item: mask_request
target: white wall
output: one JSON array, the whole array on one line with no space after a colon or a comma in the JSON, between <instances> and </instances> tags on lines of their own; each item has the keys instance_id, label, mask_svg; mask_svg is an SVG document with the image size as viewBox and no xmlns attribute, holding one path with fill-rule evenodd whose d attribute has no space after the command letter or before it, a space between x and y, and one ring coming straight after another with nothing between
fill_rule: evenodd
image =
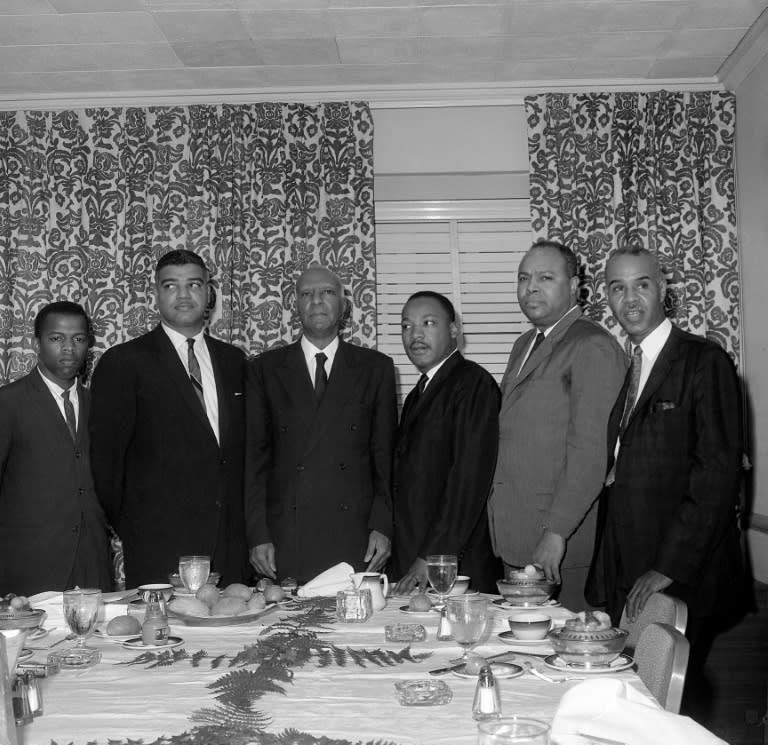
<instances>
[{"instance_id":1,"label":"white wall","mask_svg":"<svg viewBox=\"0 0 768 745\"><path fill-rule=\"evenodd\" d=\"M737 163L739 219L739 236L742 264L745 378L747 389L752 462L753 524L755 528L749 534L755 578L768 584L768 322L768 219L768 55L736 89L737 101Z\"/></svg>"}]
</instances>

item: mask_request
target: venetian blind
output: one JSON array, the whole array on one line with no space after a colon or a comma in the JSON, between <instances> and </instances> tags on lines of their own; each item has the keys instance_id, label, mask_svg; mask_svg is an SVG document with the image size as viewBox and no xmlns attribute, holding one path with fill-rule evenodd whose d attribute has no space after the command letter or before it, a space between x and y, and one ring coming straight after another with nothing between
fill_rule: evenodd
<instances>
[{"instance_id":1,"label":"venetian blind","mask_svg":"<svg viewBox=\"0 0 768 745\"><path fill-rule=\"evenodd\" d=\"M431 219L425 214L420 220L417 209L407 220L377 220L377 348L394 359L398 376L398 397L400 405L420 376L403 351L400 330L401 310L408 297L418 290L430 289L444 294L453 301L461 322L460 349L465 356L483 366L500 382L511 347L517 336L530 326L519 308L516 295L518 264L531 243L527 211L515 210L523 215L509 219L474 219L467 217L448 219ZM459 210L471 216L472 210Z\"/></svg>"}]
</instances>

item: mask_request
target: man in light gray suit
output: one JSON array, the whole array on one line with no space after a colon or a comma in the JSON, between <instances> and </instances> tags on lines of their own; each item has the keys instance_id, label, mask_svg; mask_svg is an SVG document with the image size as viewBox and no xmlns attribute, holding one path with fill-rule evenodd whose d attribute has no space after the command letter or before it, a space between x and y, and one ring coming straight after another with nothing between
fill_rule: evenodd
<instances>
[{"instance_id":1,"label":"man in light gray suit","mask_svg":"<svg viewBox=\"0 0 768 745\"><path fill-rule=\"evenodd\" d=\"M560 599L566 607L578 610L585 607L584 586L592 554L595 528L595 504L606 475L606 437L608 416L624 381L627 364L625 355L613 337L599 325L584 317L577 303L579 284L577 260L571 249L552 241L541 241L533 245L521 262L518 273L518 301L534 328L519 337L513 347L503 379L499 450L493 489L488 508L493 548L508 568L534 563L541 566L547 578L562 583Z\"/></svg>"}]
</instances>

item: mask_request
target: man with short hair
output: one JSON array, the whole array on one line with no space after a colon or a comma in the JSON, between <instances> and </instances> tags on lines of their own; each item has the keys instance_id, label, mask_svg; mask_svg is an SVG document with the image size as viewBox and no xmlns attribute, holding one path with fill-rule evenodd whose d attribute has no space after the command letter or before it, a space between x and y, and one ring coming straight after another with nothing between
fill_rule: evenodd
<instances>
[{"instance_id":1,"label":"man with short hair","mask_svg":"<svg viewBox=\"0 0 768 745\"><path fill-rule=\"evenodd\" d=\"M161 323L149 333L108 350L97 365L92 381L93 405L91 423L92 463L97 492L112 525L123 542L127 586L166 580L169 573L177 570L179 555L194 554L211 555L212 569L220 572L222 585L243 580L247 564L242 496L244 431L244 355L239 349L204 334L204 324L209 298L209 273L201 257L187 250L173 250L160 258L155 273L155 292Z\"/></svg>"},{"instance_id":2,"label":"man with short hair","mask_svg":"<svg viewBox=\"0 0 768 745\"><path fill-rule=\"evenodd\" d=\"M488 511L495 551L509 568L535 563L541 566L548 580L562 582L560 601L575 611L585 607L584 586L592 553L595 520L593 506L601 490L606 465L605 442L608 414L625 377L626 359L618 343L601 326L584 317L577 303L579 284L576 256L566 246L550 240L535 243L523 258L518 271L518 298L522 311L535 327L518 338L513 347L502 383L499 454Z\"/></svg>"},{"instance_id":3,"label":"man with short hair","mask_svg":"<svg viewBox=\"0 0 768 745\"><path fill-rule=\"evenodd\" d=\"M402 339L406 354L422 375L419 382L406 399L398 429L393 480L394 532L392 569L398 580L397 591L404 594L428 588L426 557L431 554L455 554L459 561L459 573L470 576L472 589L496 593L496 581L502 574L500 562L494 557L490 542L486 508L494 471L498 441L499 388L489 373L477 364L464 358L457 348L458 328L455 310L449 299L435 292L422 291L411 295L402 311Z\"/></svg>"},{"instance_id":4,"label":"man with short hair","mask_svg":"<svg viewBox=\"0 0 768 745\"><path fill-rule=\"evenodd\" d=\"M606 270L607 297L612 311L628 335L633 348L633 366L609 419L608 442L610 472L601 499L601 525L588 595L595 603L604 603L616 623L626 605L628 618L636 619L652 592L663 591L682 599L688 604L692 662L699 656L699 641L711 631L712 621L737 599L742 567L736 514L739 492L743 442L739 383L731 360L719 345L679 329L665 317L664 304L667 284L656 257L645 249L616 250L609 258Z\"/></svg>"},{"instance_id":5,"label":"man with short hair","mask_svg":"<svg viewBox=\"0 0 768 745\"><path fill-rule=\"evenodd\" d=\"M110 591L111 584L106 520L94 490L90 469L88 428L89 392L76 381L84 366L91 339L89 319L81 305L67 301L48 304L37 314L34 324L34 346L37 353L37 367L24 377L0 389L0 594L30 595L41 591L70 589L77 585Z\"/></svg>"},{"instance_id":6,"label":"man with short hair","mask_svg":"<svg viewBox=\"0 0 768 745\"><path fill-rule=\"evenodd\" d=\"M392 512L390 487L392 450L396 424L394 362L382 353L343 342L338 336L346 305L340 278L324 267L312 266L296 282L296 303L303 331L300 341L265 352L251 363L249 372L246 471L246 512L252 565L266 577L292 577L302 584L338 562L346 561L357 569L381 570L391 552Z\"/></svg>"}]
</instances>

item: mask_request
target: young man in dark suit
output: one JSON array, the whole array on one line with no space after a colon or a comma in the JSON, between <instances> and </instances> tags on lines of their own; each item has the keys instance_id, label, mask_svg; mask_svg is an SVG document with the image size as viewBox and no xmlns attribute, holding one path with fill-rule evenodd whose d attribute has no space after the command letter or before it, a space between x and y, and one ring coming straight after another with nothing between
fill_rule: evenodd
<instances>
[{"instance_id":1,"label":"young man in dark suit","mask_svg":"<svg viewBox=\"0 0 768 745\"><path fill-rule=\"evenodd\" d=\"M496 580L503 576L502 564L493 554L489 533L486 506L494 471L498 441L499 388L489 373L477 364L464 358L457 348L458 327L455 310L447 298L435 292L423 291L410 296L402 311L402 338L405 352L423 376L405 401L396 440L393 491L395 531L393 545L393 575L399 579L397 592L407 593L428 587L426 557L431 554L456 554L459 560L459 574L470 575L472 589L496 593Z\"/></svg>"},{"instance_id":2,"label":"young man in dark suit","mask_svg":"<svg viewBox=\"0 0 768 745\"><path fill-rule=\"evenodd\" d=\"M609 473L601 499L601 522L588 590L592 603L605 604L614 622L618 622L625 602L630 620L636 618L653 592L663 591L685 600L689 609L688 635L691 640L691 672L700 668L720 616L733 601L741 582L741 557L736 515L743 444L739 383L731 360L719 345L678 329L664 315L666 282L655 256L645 249L618 250L608 259L606 278L609 305L632 343L632 366L610 416L608 429Z\"/></svg>"},{"instance_id":3,"label":"young man in dark suit","mask_svg":"<svg viewBox=\"0 0 768 745\"><path fill-rule=\"evenodd\" d=\"M325 267L310 267L296 282L296 301L303 331L300 341L265 352L251 363L249 376L246 469L246 512L252 565L267 577L296 578L301 584L338 562L345 561L360 569L380 570L390 555L392 516L390 483L392 450L396 424L394 365L390 358L378 352L344 342L337 336L346 306L341 281Z\"/></svg>"},{"instance_id":4,"label":"young man in dark suit","mask_svg":"<svg viewBox=\"0 0 768 745\"><path fill-rule=\"evenodd\" d=\"M166 253L157 264L155 279L156 299L162 322L151 332L106 351L97 366L92 381L93 407L91 418L92 465L97 492L109 520L123 542L127 586L167 580L168 573L177 569L180 554L211 555L212 569L220 572L222 585L243 580L247 562L242 496L244 429L244 355L238 348L209 337L203 330L209 295L209 274L201 258L188 250L176 250Z\"/></svg>"},{"instance_id":5,"label":"young man in dark suit","mask_svg":"<svg viewBox=\"0 0 768 745\"><path fill-rule=\"evenodd\" d=\"M91 340L88 317L80 304L62 301L47 305L37 315L34 325L34 344L38 359L37 366L23 378L0 389L0 593L32 594L45 590L65 590L78 585L110 591L111 585L106 520L96 497L90 470L88 420L90 402L88 391L76 381L83 367Z\"/></svg>"}]
</instances>

